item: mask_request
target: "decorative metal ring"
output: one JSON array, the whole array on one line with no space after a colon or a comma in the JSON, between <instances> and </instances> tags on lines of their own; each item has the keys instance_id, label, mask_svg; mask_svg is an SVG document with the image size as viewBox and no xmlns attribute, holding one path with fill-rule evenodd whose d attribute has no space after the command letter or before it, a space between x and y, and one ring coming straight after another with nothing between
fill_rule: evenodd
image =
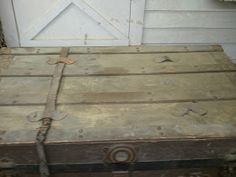
<instances>
[{"instance_id":1,"label":"decorative metal ring","mask_svg":"<svg viewBox=\"0 0 236 177\"><path fill-rule=\"evenodd\" d=\"M137 152L135 148L133 146L129 145L117 145L108 149L107 153L106 154L106 161L110 163L132 163L136 161L137 159Z\"/></svg>"}]
</instances>

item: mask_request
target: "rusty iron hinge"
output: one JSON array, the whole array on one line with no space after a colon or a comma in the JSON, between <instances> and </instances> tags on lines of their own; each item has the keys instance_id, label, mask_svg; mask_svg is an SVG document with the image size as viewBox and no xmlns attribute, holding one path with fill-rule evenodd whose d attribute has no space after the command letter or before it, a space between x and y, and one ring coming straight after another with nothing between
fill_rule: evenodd
<instances>
[{"instance_id":1,"label":"rusty iron hinge","mask_svg":"<svg viewBox=\"0 0 236 177\"><path fill-rule=\"evenodd\" d=\"M59 59L55 58L49 58L49 60L47 62L48 64L53 65L60 63L66 64L69 65L73 64L76 62L74 60L67 57L60 57Z\"/></svg>"}]
</instances>

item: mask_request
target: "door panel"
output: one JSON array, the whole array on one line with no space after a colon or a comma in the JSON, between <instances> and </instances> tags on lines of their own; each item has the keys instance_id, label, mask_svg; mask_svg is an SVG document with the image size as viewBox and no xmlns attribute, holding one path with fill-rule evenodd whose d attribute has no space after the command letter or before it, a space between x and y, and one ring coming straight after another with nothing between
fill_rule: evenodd
<instances>
[{"instance_id":1,"label":"door panel","mask_svg":"<svg viewBox=\"0 0 236 177\"><path fill-rule=\"evenodd\" d=\"M14 0L14 6L19 32L21 46L69 46L78 45L82 46L93 45L128 45L129 40L128 40L130 12L130 0L119 0L121 1L113 0L56 0L52 1L48 0Z\"/></svg>"}]
</instances>

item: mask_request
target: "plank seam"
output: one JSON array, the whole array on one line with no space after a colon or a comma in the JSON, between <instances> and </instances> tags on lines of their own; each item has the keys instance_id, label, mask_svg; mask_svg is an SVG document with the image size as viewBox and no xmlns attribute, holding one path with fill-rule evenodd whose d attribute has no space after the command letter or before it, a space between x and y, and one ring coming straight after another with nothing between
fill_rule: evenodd
<instances>
[{"instance_id":1,"label":"plank seam","mask_svg":"<svg viewBox=\"0 0 236 177\"><path fill-rule=\"evenodd\" d=\"M73 52L68 55L83 55L96 54L105 55L109 55L113 54L111 55L128 54L156 54L161 53L159 54L166 53L200 53L217 52L223 52L223 48L222 50L220 49L216 49L214 50L210 50L206 51L202 50L196 51L186 51L188 50L184 51L160 51L154 52L156 51L150 52L142 52L136 53L138 52L130 52L128 53L124 52L116 53L103 53L99 52L89 53L79 53ZM25 56L29 55L29 56L46 55L57 55L60 53L50 53L34 54L26 54L28 53L21 54L17 53L7 54L1 54L0 52L0 56L6 56L10 55L19 56ZM203 43L197 43L199 44L203 44ZM236 44L236 43L232 43L232 44ZM182 43L184 44L186 44L187 43ZM179 44L181 44L181 43L177 43ZM204 44L204 45L208 45L206 44ZM176 44L176 43L172 43L175 44ZM148 44L147 42L146 44ZM151 42L150 44L152 44Z\"/></svg>"},{"instance_id":2,"label":"plank seam","mask_svg":"<svg viewBox=\"0 0 236 177\"><path fill-rule=\"evenodd\" d=\"M116 102L87 102L69 103L57 103L56 106L76 105L123 105L121 104L128 105L132 105L149 104L164 104L179 103L183 103L208 102L214 102L231 101L236 101L236 97L231 97L233 98L222 98L214 99L216 98L202 99L195 99L177 100L169 100L151 101L136 101L128 102L130 101ZM0 104L0 106L4 107L5 105L6 107L13 106L43 106L47 103L25 103L21 104L17 103L19 104Z\"/></svg>"},{"instance_id":3,"label":"plank seam","mask_svg":"<svg viewBox=\"0 0 236 177\"><path fill-rule=\"evenodd\" d=\"M213 73L232 73L236 72L236 69L226 70L218 69L220 70L204 71L194 71L188 72L190 71L182 72L178 72L174 73L172 72L168 72L150 73L133 73L115 74L90 74L86 75L78 74L63 74L63 77L107 77L111 76L111 77L115 76L119 77L120 76L139 76L160 75L169 75L176 74L174 75L181 74L190 74ZM50 77L53 75L1 75L0 73L0 77L7 77L5 78L14 77Z\"/></svg>"}]
</instances>

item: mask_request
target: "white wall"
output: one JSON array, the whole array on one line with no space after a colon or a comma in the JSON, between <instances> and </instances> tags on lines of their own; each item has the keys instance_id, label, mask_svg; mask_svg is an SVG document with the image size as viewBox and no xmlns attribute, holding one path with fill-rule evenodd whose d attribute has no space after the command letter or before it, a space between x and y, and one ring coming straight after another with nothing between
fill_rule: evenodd
<instances>
[{"instance_id":1,"label":"white wall","mask_svg":"<svg viewBox=\"0 0 236 177\"><path fill-rule=\"evenodd\" d=\"M225 50L230 57L236 62L236 3L224 2L219 2L219 0L146 0L146 4L144 22L143 44L151 45L156 44L222 44Z\"/></svg>"}]
</instances>

